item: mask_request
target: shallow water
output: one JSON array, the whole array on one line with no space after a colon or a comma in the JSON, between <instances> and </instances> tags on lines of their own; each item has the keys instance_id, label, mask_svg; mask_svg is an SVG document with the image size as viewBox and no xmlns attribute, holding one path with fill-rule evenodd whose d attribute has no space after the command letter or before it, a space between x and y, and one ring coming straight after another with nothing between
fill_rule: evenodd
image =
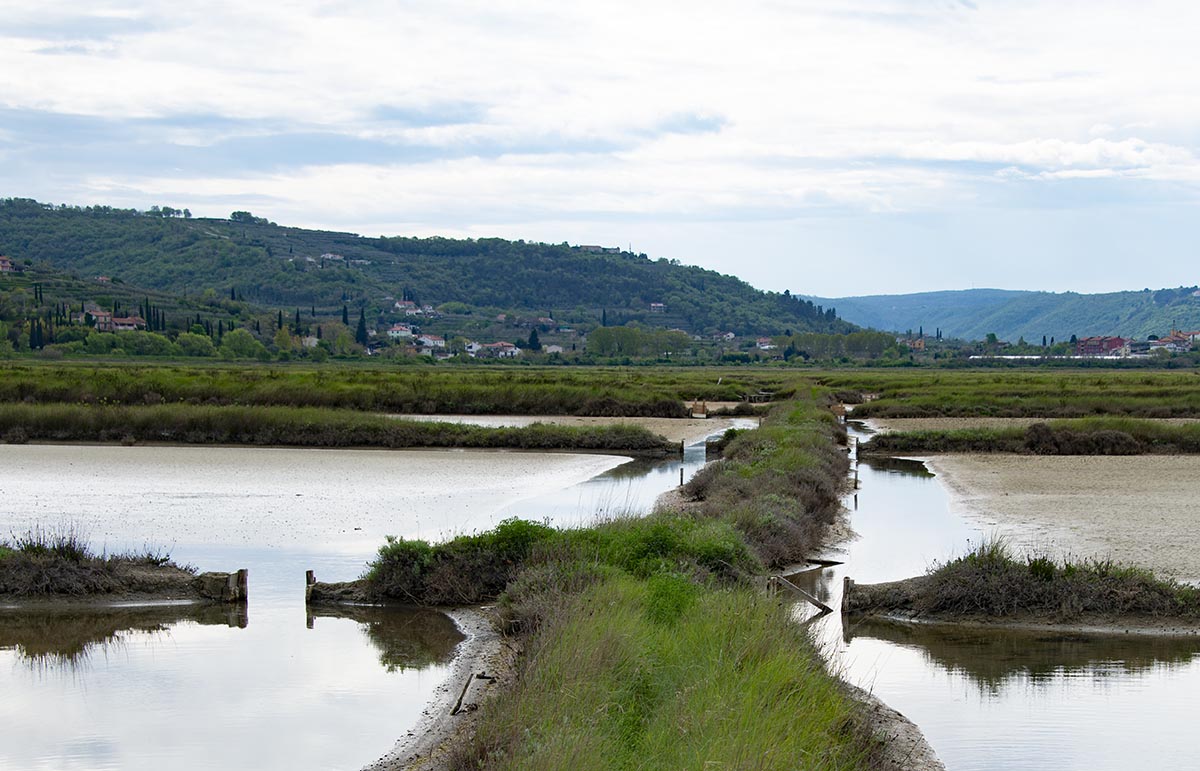
<instances>
[{"instance_id":1,"label":"shallow water","mask_svg":"<svg viewBox=\"0 0 1200 771\"><path fill-rule=\"evenodd\" d=\"M834 668L916 722L950 771L1053 768L1064 769L1195 768L1195 751L1187 728L1200 686L1200 640L999 631L976 631L859 621L844 629L839 613L814 620L812 625ZM947 491L919 462L862 462L859 467L860 489L847 502L858 538L829 556L846 564L805 577L803 584L835 608L839 606L843 575L863 583L896 580L923 572L931 563L964 553L983 536L954 511Z\"/></svg>"},{"instance_id":2,"label":"shallow water","mask_svg":"<svg viewBox=\"0 0 1200 771\"><path fill-rule=\"evenodd\" d=\"M77 526L96 546L112 552L149 545L204 570L250 569L250 602L245 612L178 607L28 613L0 608L0 769L312 769L360 767L386 753L417 718L444 677L460 636L444 614L365 610L307 614L303 600L303 574L309 568L326 582L356 578L387 534L436 540L490 527L508 515L574 525L624 509L645 511L657 496L703 466L703 445L689 448L684 459L645 463L611 456L512 452L308 450L245 448L0 445L0 533L21 532L35 524Z\"/></svg>"}]
</instances>

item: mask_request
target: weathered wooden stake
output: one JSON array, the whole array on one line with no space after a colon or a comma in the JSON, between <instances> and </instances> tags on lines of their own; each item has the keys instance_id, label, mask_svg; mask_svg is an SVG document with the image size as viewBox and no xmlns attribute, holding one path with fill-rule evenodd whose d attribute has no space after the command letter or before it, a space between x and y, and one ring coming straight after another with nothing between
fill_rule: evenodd
<instances>
[{"instance_id":1,"label":"weathered wooden stake","mask_svg":"<svg viewBox=\"0 0 1200 771\"><path fill-rule=\"evenodd\" d=\"M684 469L682 466L680 469L680 486L683 486L684 482Z\"/></svg>"}]
</instances>

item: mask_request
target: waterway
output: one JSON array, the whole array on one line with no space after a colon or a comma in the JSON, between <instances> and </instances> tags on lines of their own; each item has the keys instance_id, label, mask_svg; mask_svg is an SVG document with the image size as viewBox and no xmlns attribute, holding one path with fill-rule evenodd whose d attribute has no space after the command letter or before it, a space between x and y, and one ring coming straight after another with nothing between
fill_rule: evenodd
<instances>
[{"instance_id":1,"label":"waterway","mask_svg":"<svg viewBox=\"0 0 1200 771\"><path fill-rule=\"evenodd\" d=\"M832 668L849 681L867 689L917 723L949 771L983 771L1029 769L1125 771L1130 768L1179 769L1198 766L1188 727L1200 685L1200 640L1045 632L983 631L859 621L845 626L838 612L816 619L808 608L797 610L808 618ZM963 554L986 536L956 510L944 486L919 461L881 460L858 463L859 488L846 501L856 538L826 555L845 564L808 576L803 583L832 607L839 607L843 575L863 584L895 580L922 573L933 564Z\"/></svg>"},{"instance_id":2,"label":"waterway","mask_svg":"<svg viewBox=\"0 0 1200 771\"><path fill-rule=\"evenodd\" d=\"M648 510L658 495L693 474L705 463L703 443L689 445L682 460L635 461L617 456L489 451L385 451L240 448L0 445L0 534L19 534L35 526L77 528L97 550L156 549L203 570L250 569L250 599L245 611L178 606L30 612L0 609L0 769L316 769L361 767L386 753L416 720L445 676L461 636L448 616L430 611L359 610L305 612L302 575L310 568L325 582L356 578L388 534L437 540L488 528L512 515L573 527L601 517Z\"/></svg>"}]
</instances>

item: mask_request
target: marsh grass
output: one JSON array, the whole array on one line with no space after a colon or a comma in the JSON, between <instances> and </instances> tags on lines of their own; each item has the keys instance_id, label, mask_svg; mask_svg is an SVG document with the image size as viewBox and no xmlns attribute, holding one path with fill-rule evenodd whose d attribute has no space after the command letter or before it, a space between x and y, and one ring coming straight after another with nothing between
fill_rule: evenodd
<instances>
[{"instance_id":1,"label":"marsh grass","mask_svg":"<svg viewBox=\"0 0 1200 771\"><path fill-rule=\"evenodd\" d=\"M1093 416L1116 415L1147 418L1200 417L1200 381L1192 371L1116 371L1112 370L1040 371L976 371L910 370L819 374L818 382L847 393L856 392L876 397L855 407L856 418L1006 417L1077 418Z\"/></svg>"},{"instance_id":2,"label":"marsh grass","mask_svg":"<svg viewBox=\"0 0 1200 771\"><path fill-rule=\"evenodd\" d=\"M1083 560L1055 559L1044 554L1016 555L1002 540L990 539L968 554L935 567L910 608L918 614L934 616L966 616L979 615L1001 617L1024 614L1072 619L1092 615L1159 617L1200 616L1200 589L1156 577L1148 570L1107 560Z\"/></svg>"},{"instance_id":3,"label":"marsh grass","mask_svg":"<svg viewBox=\"0 0 1200 771\"><path fill-rule=\"evenodd\" d=\"M1105 416L1077 419L1057 420L1020 427L931 430L878 434L859 448L865 454L887 454L933 452L1000 452L1045 455L1100 455L1187 454L1200 452L1200 424L1171 424L1158 421L1117 416Z\"/></svg>"},{"instance_id":4,"label":"marsh grass","mask_svg":"<svg viewBox=\"0 0 1200 771\"><path fill-rule=\"evenodd\" d=\"M129 568L158 567L195 574L194 568L175 565L166 551L148 547L141 552L128 552L116 554L96 553L90 546L85 532L76 525L69 524L59 527L36 526L22 533L14 533L6 540L0 541L0 596L29 597L51 595L71 595L78 596L140 590L144 577L132 576Z\"/></svg>"},{"instance_id":5,"label":"marsh grass","mask_svg":"<svg viewBox=\"0 0 1200 771\"><path fill-rule=\"evenodd\" d=\"M0 405L0 436L19 431L24 440L114 442L128 445L137 442L167 442L193 444L231 444L315 447L374 447L387 448L444 447L616 451L658 456L679 452L679 446L639 426L625 424L601 426L561 426L539 423L518 427L488 427L449 423L397 420L383 416L352 411L309 408L228 406L203 406L180 404L141 406L18 403Z\"/></svg>"},{"instance_id":6,"label":"marsh grass","mask_svg":"<svg viewBox=\"0 0 1200 771\"><path fill-rule=\"evenodd\" d=\"M389 368L337 365L323 367L267 365L179 366L120 366L68 363L5 365L0 378L0 402L67 403L138 405L165 403L305 407L405 414L497 414L662 417L687 417L684 400L737 401L760 390L770 390L785 399L795 391L800 375L776 370L680 368L558 368L459 366Z\"/></svg>"},{"instance_id":7,"label":"marsh grass","mask_svg":"<svg viewBox=\"0 0 1200 771\"><path fill-rule=\"evenodd\" d=\"M856 726L857 708L824 669L809 640L788 618L786 607L747 589L701 591L687 580L666 576L643 582L627 575L602 578L575 596L539 637L515 686L488 707L474 740L458 745L448 765L452 769L644 769L727 768L750 769L847 769L867 767L871 749Z\"/></svg>"}]
</instances>

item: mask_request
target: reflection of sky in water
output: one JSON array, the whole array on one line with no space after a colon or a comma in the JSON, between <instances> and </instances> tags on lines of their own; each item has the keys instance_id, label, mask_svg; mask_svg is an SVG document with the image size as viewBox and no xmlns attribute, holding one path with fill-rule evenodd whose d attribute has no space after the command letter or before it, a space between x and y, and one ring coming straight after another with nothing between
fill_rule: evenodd
<instances>
[{"instance_id":1,"label":"reflection of sky in water","mask_svg":"<svg viewBox=\"0 0 1200 771\"><path fill-rule=\"evenodd\" d=\"M207 570L250 569L250 600L245 627L160 610L117 629L82 629L74 622L58 635L92 640L71 656L30 655L34 642L0 632L0 769L61 768L275 768L284 769L357 767L383 755L417 718L446 673L444 649L454 644L428 631L407 635L387 621L317 616L309 629L303 601L303 571L313 569L322 581L356 579L388 533L433 539L489 527L507 515L579 524L601 513L648 509L659 493L678 485L681 465L688 477L703 465L703 445L690 446L683 460L622 462L609 456L484 452L303 451L245 448L53 447L0 445L0 532L22 531L34 523L77 522L108 550L166 545L175 559Z\"/></svg>"},{"instance_id":2,"label":"reflection of sky in water","mask_svg":"<svg viewBox=\"0 0 1200 771\"><path fill-rule=\"evenodd\" d=\"M813 622L814 633L830 655L831 665L849 680L868 689L918 724L950 771L1053 768L1064 769L1195 768L1189 728L1196 693L1200 693L1200 640L1093 637L1044 633L984 632L853 622L847 634L837 613ZM919 466L891 463L867 464L859 465L861 489L846 500L858 538L827 557L847 563L802 580L800 584L837 608L845 574L864 584L894 580L921 573L931 564L966 552L982 535L950 509L950 498L940 484Z\"/></svg>"}]
</instances>

